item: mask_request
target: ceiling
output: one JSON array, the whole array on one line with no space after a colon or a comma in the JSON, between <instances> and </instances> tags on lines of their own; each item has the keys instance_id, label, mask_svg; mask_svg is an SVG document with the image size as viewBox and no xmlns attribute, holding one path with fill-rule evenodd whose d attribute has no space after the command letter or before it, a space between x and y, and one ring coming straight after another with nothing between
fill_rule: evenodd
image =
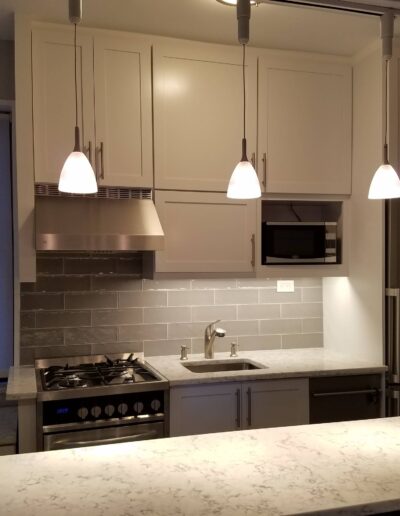
<instances>
[{"instance_id":1,"label":"ceiling","mask_svg":"<svg viewBox=\"0 0 400 516\"><path fill-rule=\"evenodd\" d=\"M215 0L83 0L83 25L90 26L163 35L189 39L231 44L237 44L236 8L222 5ZM360 15L327 10L265 4L252 8L250 42L251 46L317 52L350 56L356 54L379 37L379 17ZM62 23L68 23L68 0L0 0L0 39L13 39L13 12L24 13L38 20Z\"/></svg>"}]
</instances>

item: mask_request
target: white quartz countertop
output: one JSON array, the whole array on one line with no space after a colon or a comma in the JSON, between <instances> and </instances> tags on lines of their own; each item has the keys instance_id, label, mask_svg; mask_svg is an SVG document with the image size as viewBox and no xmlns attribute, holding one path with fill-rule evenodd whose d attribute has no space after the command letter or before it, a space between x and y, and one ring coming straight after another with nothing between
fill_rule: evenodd
<instances>
[{"instance_id":1,"label":"white quartz countertop","mask_svg":"<svg viewBox=\"0 0 400 516\"><path fill-rule=\"evenodd\" d=\"M80 516L84 514L109 515L184 516L269 516L287 514L361 515L400 510L400 417L351 422L243 431L155 440L95 447L0 457L1 516Z\"/></svg>"},{"instance_id":2,"label":"white quartz countertop","mask_svg":"<svg viewBox=\"0 0 400 516\"><path fill-rule=\"evenodd\" d=\"M37 397L37 392L35 372L34 367L20 366L22 367L10 367L9 372L6 395L7 400L34 399Z\"/></svg>"},{"instance_id":3,"label":"white quartz countertop","mask_svg":"<svg viewBox=\"0 0 400 516\"><path fill-rule=\"evenodd\" d=\"M230 359L228 353L215 353L215 360L227 360L249 359L264 367L263 369L207 373L192 373L181 364L193 362L206 362L203 355L190 355L188 362L182 362L177 355L144 357L148 363L170 382L171 386L177 385L220 382L227 381L242 381L250 379L323 376L327 375L381 373L388 369L381 363L361 360L339 354L320 348L309 348L305 349L279 350L264 350L240 352L237 359ZM36 399L37 393L35 371L34 367L10 367L7 388L7 400L30 399Z\"/></svg>"},{"instance_id":4,"label":"white quartz countertop","mask_svg":"<svg viewBox=\"0 0 400 516\"><path fill-rule=\"evenodd\" d=\"M350 357L320 348L309 348L305 349L277 350L264 350L240 352L238 358L230 358L228 353L215 353L215 361L248 359L264 368L249 370L199 373L188 370L184 365L196 362L210 363L204 359L204 355L191 355L187 361L181 361L178 355L145 357L147 362L170 382L170 386L229 381L242 381L256 379L321 376L378 373L384 372L387 368L380 362L367 361Z\"/></svg>"}]
</instances>

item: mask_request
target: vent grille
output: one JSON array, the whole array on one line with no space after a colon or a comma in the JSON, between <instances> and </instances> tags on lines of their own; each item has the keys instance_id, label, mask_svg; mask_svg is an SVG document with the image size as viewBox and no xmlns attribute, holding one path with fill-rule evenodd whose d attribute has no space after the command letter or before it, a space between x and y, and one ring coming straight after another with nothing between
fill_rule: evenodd
<instances>
[{"instance_id":1,"label":"vent grille","mask_svg":"<svg viewBox=\"0 0 400 516\"><path fill-rule=\"evenodd\" d=\"M106 199L152 199L152 189L138 189L118 187L110 187L100 186L96 194L83 195L81 194L72 194L60 192L56 184L36 183L35 186L35 196L58 197L84 197Z\"/></svg>"}]
</instances>

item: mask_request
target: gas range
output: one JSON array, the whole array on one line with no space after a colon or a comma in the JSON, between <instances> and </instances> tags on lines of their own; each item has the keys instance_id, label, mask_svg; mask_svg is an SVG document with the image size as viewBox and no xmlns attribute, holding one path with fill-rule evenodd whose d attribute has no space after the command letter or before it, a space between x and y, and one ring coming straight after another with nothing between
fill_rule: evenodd
<instances>
[{"instance_id":1,"label":"gas range","mask_svg":"<svg viewBox=\"0 0 400 516\"><path fill-rule=\"evenodd\" d=\"M82 397L86 397L147 391L168 389L168 382L155 371L143 360L131 353L119 354L82 356L53 359L42 359L35 362L38 392L38 399L44 401Z\"/></svg>"},{"instance_id":2,"label":"gas range","mask_svg":"<svg viewBox=\"0 0 400 516\"><path fill-rule=\"evenodd\" d=\"M35 361L38 394L37 413L38 441L38 450L48 450L113 443L119 443L168 436L168 381L162 377L143 360L131 354L119 354L85 356L40 360Z\"/></svg>"}]
</instances>

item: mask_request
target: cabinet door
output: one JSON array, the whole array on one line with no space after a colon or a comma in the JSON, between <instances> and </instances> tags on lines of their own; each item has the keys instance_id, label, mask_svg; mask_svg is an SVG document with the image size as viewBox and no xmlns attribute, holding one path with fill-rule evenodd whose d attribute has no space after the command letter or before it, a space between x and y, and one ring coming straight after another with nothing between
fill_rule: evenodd
<instances>
[{"instance_id":1,"label":"cabinet door","mask_svg":"<svg viewBox=\"0 0 400 516\"><path fill-rule=\"evenodd\" d=\"M228 431L234 430L240 428L240 383L222 383L224 384L203 385L176 387L170 389L170 437L177 436Z\"/></svg>"},{"instance_id":2,"label":"cabinet door","mask_svg":"<svg viewBox=\"0 0 400 516\"><path fill-rule=\"evenodd\" d=\"M35 182L58 183L60 173L67 156L73 151L74 143L75 107L74 70L74 37L73 32L70 28L54 30L50 29L34 28L32 36L33 115L34 139L34 158ZM78 31L77 42L77 51L78 115L78 120L81 130L81 144L84 151L90 142L94 143L93 75L93 46L92 37Z\"/></svg>"},{"instance_id":3,"label":"cabinet door","mask_svg":"<svg viewBox=\"0 0 400 516\"><path fill-rule=\"evenodd\" d=\"M149 187L153 186L152 143L151 85L151 46L148 40L139 36L121 37L96 35L94 41L95 112L96 124L96 152L99 183L110 186L132 186Z\"/></svg>"},{"instance_id":4,"label":"cabinet door","mask_svg":"<svg viewBox=\"0 0 400 516\"><path fill-rule=\"evenodd\" d=\"M242 384L243 411L242 416L242 428L263 428L307 424L309 421L309 410L308 379L288 379L282 380L254 381Z\"/></svg>"},{"instance_id":5,"label":"cabinet door","mask_svg":"<svg viewBox=\"0 0 400 516\"><path fill-rule=\"evenodd\" d=\"M156 272L252 272L254 262L254 242L253 233L255 229L255 201L233 200L227 199L224 193L177 192L156 191L155 202L165 234L165 249L156 253Z\"/></svg>"},{"instance_id":6,"label":"cabinet door","mask_svg":"<svg viewBox=\"0 0 400 516\"><path fill-rule=\"evenodd\" d=\"M272 193L351 194L351 170L352 114L351 67L347 65L301 59L289 59L269 57L259 59L259 128L258 136L259 162L263 167L262 179L266 191Z\"/></svg>"},{"instance_id":7,"label":"cabinet door","mask_svg":"<svg viewBox=\"0 0 400 516\"><path fill-rule=\"evenodd\" d=\"M240 46L233 47L187 42L170 42L156 44L154 48L154 120L155 150L155 188L198 190L226 191L230 176L241 157L241 141L243 133L243 115L242 56ZM249 49L247 58L246 79L248 158L256 151L256 78L257 74L256 59Z\"/></svg>"}]
</instances>

